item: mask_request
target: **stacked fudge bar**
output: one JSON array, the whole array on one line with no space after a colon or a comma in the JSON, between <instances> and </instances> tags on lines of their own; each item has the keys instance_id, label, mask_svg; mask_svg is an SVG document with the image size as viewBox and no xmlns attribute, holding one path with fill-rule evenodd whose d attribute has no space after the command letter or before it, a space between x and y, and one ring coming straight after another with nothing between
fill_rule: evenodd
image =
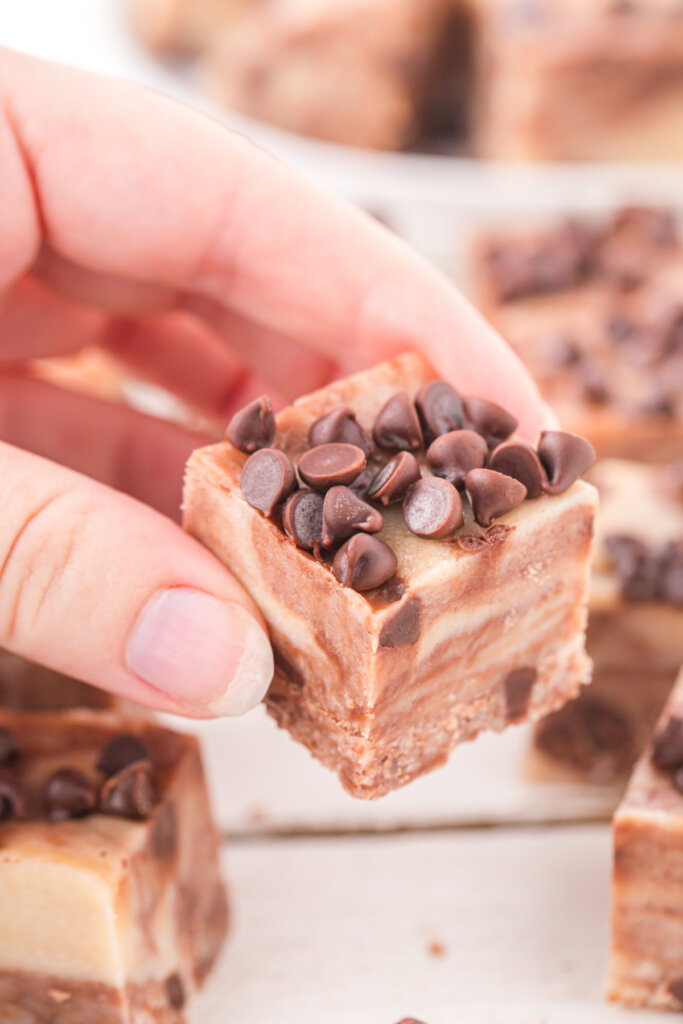
<instances>
[{"instance_id":1,"label":"stacked fudge bar","mask_svg":"<svg viewBox=\"0 0 683 1024\"><path fill-rule=\"evenodd\" d=\"M679 158L683 153L683 27L678 0L266 0L129 0L136 29L154 49L203 52L213 89L230 107L308 135L356 145L387 149L463 145L484 156L518 159Z\"/></svg>"},{"instance_id":2,"label":"stacked fudge bar","mask_svg":"<svg viewBox=\"0 0 683 1024\"><path fill-rule=\"evenodd\" d=\"M593 461L592 447L581 438L557 430L543 434L537 450L513 437L517 422L501 407L474 396L461 396L420 357L409 354L306 396L274 418L267 397L252 403L231 422L225 442L196 451L188 462L184 500L184 525L228 566L250 593L266 619L276 654L276 676L265 702L277 721L339 775L348 792L363 798L377 797L442 763L455 745L485 729L540 717L574 696L591 672L584 648L585 603L596 497L594 488L578 479Z\"/></svg>"}]
</instances>

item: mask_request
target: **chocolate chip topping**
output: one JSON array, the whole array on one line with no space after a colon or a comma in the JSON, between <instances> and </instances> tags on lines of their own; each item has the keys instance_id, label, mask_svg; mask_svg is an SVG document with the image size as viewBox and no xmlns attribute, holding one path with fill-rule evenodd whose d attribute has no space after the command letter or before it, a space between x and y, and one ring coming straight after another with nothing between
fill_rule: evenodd
<instances>
[{"instance_id":1,"label":"chocolate chip topping","mask_svg":"<svg viewBox=\"0 0 683 1024\"><path fill-rule=\"evenodd\" d=\"M463 399L463 406L466 424L486 439L489 444L495 444L508 438L516 429L518 425L517 419L496 403L477 397L471 396Z\"/></svg>"},{"instance_id":2,"label":"chocolate chip topping","mask_svg":"<svg viewBox=\"0 0 683 1024\"><path fill-rule=\"evenodd\" d=\"M366 457L363 451L357 446L344 443L328 443L308 450L301 456L298 466L299 474L308 485L323 492L335 485L350 485L366 466Z\"/></svg>"},{"instance_id":3,"label":"chocolate chip topping","mask_svg":"<svg viewBox=\"0 0 683 1024\"><path fill-rule=\"evenodd\" d=\"M166 980L166 990L168 1003L173 1009L178 1011L182 1010L186 1003L186 999L183 982L179 974L174 971Z\"/></svg>"},{"instance_id":4,"label":"chocolate chip topping","mask_svg":"<svg viewBox=\"0 0 683 1024\"><path fill-rule=\"evenodd\" d=\"M489 461L489 468L519 481L526 487L528 499L538 498L543 492L543 486L547 479L545 471L535 450L529 445L521 441L505 441L492 452Z\"/></svg>"},{"instance_id":5,"label":"chocolate chip topping","mask_svg":"<svg viewBox=\"0 0 683 1024\"><path fill-rule=\"evenodd\" d=\"M435 476L446 479L456 487L463 488L467 473L472 469L483 467L486 462L488 451L486 442L480 434L468 429L462 429L444 434L434 440L428 449L426 455L427 462Z\"/></svg>"},{"instance_id":6,"label":"chocolate chip topping","mask_svg":"<svg viewBox=\"0 0 683 1024\"><path fill-rule=\"evenodd\" d=\"M288 536L292 538L298 547L308 550L314 550L316 545L322 543L323 505L323 496L315 491L303 489L291 495L287 500L282 511L282 521L284 529Z\"/></svg>"},{"instance_id":7,"label":"chocolate chip topping","mask_svg":"<svg viewBox=\"0 0 683 1024\"><path fill-rule=\"evenodd\" d=\"M410 487L421 478L421 474L418 462L413 453L404 451L397 454L380 470L373 480L368 490L368 497L384 506L403 500Z\"/></svg>"},{"instance_id":8,"label":"chocolate chip topping","mask_svg":"<svg viewBox=\"0 0 683 1024\"><path fill-rule=\"evenodd\" d=\"M412 646L420 638L421 602L417 596L413 596L386 622L381 631L379 641L380 647L392 649Z\"/></svg>"},{"instance_id":9,"label":"chocolate chip topping","mask_svg":"<svg viewBox=\"0 0 683 1024\"><path fill-rule=\"evenodd\" d=\"M270 447L275 439L276 427L271 400L267 395L262 395L233 416L227 428L226 437L237 449L247 454L251 454L257 450Z\"/></svg>"},{"instance_id":10,"label":"chocolate chip topping","mask_svg":"<svg viewBox=\"0 0 683 1024\"><path fill-rule=\"evenodd\" d=\"M589 469L595 460L595 452L592 445L586 439L570 433L561 431L543 431L538 447L539 458L548 475L548 480L544 485L544 491L549 494L556 495L564 492Z\"/></svg>"},{"instance_id":11,"label":"chocolate chip topping","mask_svg":"<svg viewBox=\"0 0 683 1024\"><path fill-rule=\"evenodd\" d=\"M651 758L653 763L656 767L665 771L671 771L683 767L683 718L674 715L666 725L654 738Z\"/></svg>"},{"instance_id":12,"label":"chocolate chip topping","mask_svg":"<svg viewBox=\"0 0 683 1024\"><path fill-rule=\"evenodd\" d=\"M424 538L443 538L452 535L463 522L463 510L461 497L455 487L445 479L430 477L421 480L414 484L408 493L403 505L403 513L406 524L413 533Z\"/></svg>"},{"instance_id":13,"label":"chocolate chip topping","mask_svg":"<svg viewBox=\"0 0 683 1024\"><path fill-rule=\"evenodd\" d=\"M372 590L385 584L395 573L397 566L396 556L388 546L374 537L363 534L356 534L345 543L336 554L333 563L333 571L336 578L343 586L347 586L359 591Z\"/></svg>"},{"instance_id":14,"label":"chocolate chip topping","mask_svg":"<svg viewBox=\"0 0 683 1024\"><path fill-rule=\"evenodd\" d=\"M9 728L0 725L0 766L6 766L15 762L20 757L20 748L16 738Z\"/></svg>"},{"instance_id":15,"label":"chocolate chip topping","mask_svg":"<svg viewBox=\"0 0 683 1024\"><path fill-rule=\"evenodd\" d=\"M518 480L489 469L474 469L466 476L466 489L471 502L476 522L483 527L489 527L493 519L510 511L523 502L526 496L526 487Z\"/></svg>"},{"instance_id":16,"label":"chocolate chip topping","mask_svg":"<svg viewBox=\"0 0 683 1024\"><path fill-rule=\"evenodd\" d=\"M240 482L242 493L249 504L269 517L278 505L286 499L296 486L296 479L293 466L287 455L280 451L272 448L265 448L252 454L243 467Z\"/></svg>"},{"instance_id":17,"label":"chocolate chip topping","mask_svg":"<svg viewBox=\"0 0 683 1024\"><path fill-rule=\"evenodd\" d=\"M61 821L74 818L81 818L93 812L97 803L96 789L92 781L81 771L72 767L64 767L53 772L46 782L44 793L44 805L47 818L51 821Z\"/></svg>"},{"instance_id":18,"label":"chocolate chip topping","mask_svg":"<svg viewBox=\"0 0 683 1024\"><path fill-rule=\"evenodd\" d=\"M344 486L335 486L328 491L324 499L322 524L322 542L324 547L330 549L358 532L375 533L382 529L384 522L382 514L350 489Z\"/></svg>"},{"instance_id":19,"label":"chocolate chip topping","mask_svg":"<svg viewBox=\"0 0 683 1024\"><path fill-rule=\"evenodd\" d=\"M406 391L400 391L394 395L387 401L378 414L373 427L373 438L376 445L381 448L415 451L422 447L423 443L422 431L415 405Z\"/></svg>"},{"instance_id":20,"label":"chocolate chip topping","mask_svg":"<svg viewBox=\"0 0 683 1024\"><path fill-rule=\"evenodd\" d=\"M435 380L423 386L418 393L415 402L425 441L428 445L437 437L463 426L463 411L461 398L455 390L445 381Z\"/></svg>"},{"instance_id":21,"label":"chocolate chip topping","mask_svg":"<svg viewBox=\"0 0 683 1024\"><path fill-rule=\"evenodd\" d=\"M20 820L26 816L26 798L22 787L18 780L12 772L6 769L0 769L0 821Z\"/></svg>"},{"instance_id":22,"label":"chocolate chip topping","mask_svg":"<svg viewBox=\"0 0 683 1024\"><path fill-rule=\"evenodd\" d=\"M555 760L567 764L601 782L609 782L620 776L631 767L636 755L634 731L629 720L617 707L589 694L583 693L558 711L552 713L539 722L536 728L535 741L537 747Z\"/></svg>"},{"instance_id":23,"label":"chocolate chip topping","mask_svg":"<svg viewBox=\"0 0 683 1024\"><path fill-rule=\"evenodd\" d=\"M527 710L532 689L537 677L537 671L534 666L520 668L509 672L504 681L504 690L506 702L506 715L509 722L517 721L523 717Z\"/></svg>"},{"instance_id":24,"label":"chocolate chip topping","mask_svg":"<svg viewBox=\"0 0 683 1024\"><path fill-rule=\"evenodd\" d=\"M114 737L104 745L100 753L96 766L98 770L107 776L111 776L133 762L150 758L149 749L143 739L133 734L121 734Z\"/></svg>"},{"instance_id":25,"label":"chocolate chip topping","mask_svg":"<svg viewBox=\"0 0 683 1024\"><path fill-rule=\"evenodd\" d=\"M308 442L310 448L330 443L342 443L354 445L368 455L371 449L371 444L367 434L357 422L355 414L349 407L340 406L316 420L309 429Z\"/></svg>"},{"instance_id":26,"label":"chocolate chip topping","mask_svg":"<svg viewBox=\"0 0 683 1024\"><path fill-rule=\"evenodd\" d=\"M144 820L148 818L159 801L159 795L153 779L153 771L151 761L146 759L133 762L109 777L103 785L100 794L100 808L102 812L136 820Z\"/></svg>"}]
</instances>

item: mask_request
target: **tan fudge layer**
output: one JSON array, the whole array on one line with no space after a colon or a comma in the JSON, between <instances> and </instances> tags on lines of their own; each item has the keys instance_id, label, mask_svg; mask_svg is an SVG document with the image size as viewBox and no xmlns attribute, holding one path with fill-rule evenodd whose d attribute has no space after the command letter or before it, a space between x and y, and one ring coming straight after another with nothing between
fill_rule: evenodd
<instances>
[{"instance_id":1,"label":"tan fudge layer","mask_svg":"<svg viewBox=\"0 0 683 1024\"><path fill-rule=\"evenodd\" d=\"M207 975L222 942L226 926L226 901L218 865L218 839L211 817L197 740L111 712L28 713L1 711L0 725L10 728L21 748L21 758L8 770L17 775L27 800L28 819L0 822L0 1020L36 1019L47 1024L150 1024L182 1024L186 999ZM93 779L100 776L95 766L103 744L123 732L140 736L149 748L161 797L149 820L141 821L98 813L82 818L53 822L45 820L41 796L47 778L59 767L76 767Z\"/></svg>"},{"instance_id":2,"label":"tan fudge layer","mask_svg":"<svg viewBox=\"0 0 683 1024\"><path fill-rule=\"evenodd\" d=\"M648 746L635 769L624 798L614 818L614 838L615 850L613 886L612 937L608 990L609 998L629 1004L681 1010L683 1001L683 795L675 788L669 775L656 768L651 761L652 746ZM683 678L682 674L659 721L663 727L671 716L683 714Z\"/></svg>"},{"instance_id":3,"label":"tan fudge layer","mask_svg":"<svg viewBox=\"0 0 683 1024\"><path fill-rule=\"evenodd\" d=\"M590 676L584 649L585 599L596 496L592 486L579 481L562 495L528 501L497 521L506 529L501 542L470 553L456 543L421 539L406 529L399 506L386 510L384 530L376 535L394 550L399 566L395 583L365 594L341 587L327 566L296 547L276 525L248 505L238 484L245 457L227 442L195 451L188 464L184 503L186 528L216 554L246 587L266 618L276 653L277 671L266 702L275 719L339 776L344 786L356 797L375 798L444 762L453 746L487 728L502 729L510 720L504 683L511 670L535 668L536 679L521 718L535 719L568 700ZM278 416L276 442L295 462L306 446L308 429L315 419L341 404L351 406L364 429L369 429L382 405L401 388L413 394L436 374L419 356L404 356L299 400ZM414 625L400 646L392 646L390 627L402 619ZM467 510L463 532L477 531Z\"/></svg>"},{"instance_id":4,"label":"tan fudge layer","mask_svg":"<svg viewBox=\"0 0 683 1024\"><path fill-rule=\"evenodd\" d=\"M617 460L605 460L594 467L589 476L602 498L598 515L586 645L594 666L592 684L574 700L537 725L534 735L534 748L527 765L529 776L539 780L564 779L623 784L633 763L651 737L652 730L683 662L683 607L663 600L634 601L623 596L619 579L604 542L611 535L627 535L657 545L673 540L683 540L683 494L678 497L673 467L657 467Z\"/></svg>"}]
</instances>

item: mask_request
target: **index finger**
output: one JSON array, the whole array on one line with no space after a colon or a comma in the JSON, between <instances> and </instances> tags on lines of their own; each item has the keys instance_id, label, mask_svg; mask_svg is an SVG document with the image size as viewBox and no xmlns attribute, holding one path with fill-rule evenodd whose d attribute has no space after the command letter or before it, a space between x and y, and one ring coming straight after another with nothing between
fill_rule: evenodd
<instances>
[{"instance_id":1,"label":"index finger","mask_svg":"<svg viewBox=\"0 0 683 1024\"><path fill-rule=\"evenodd\" d=\"M405 245L341 199L328 195L247 141L216 122L139 88L2 51L0 159L8 181L0 200L4 239L0 252L0 285L28 268L44 242L73 263L101 274L172 286L192 295L209 298L227 311L335 359L349 371L409 348L418 349L461 390L498 400L518 416L521 432L534 440L545 414L533 381L500 337L443 276Z\"/></svg>"}]
</instances>

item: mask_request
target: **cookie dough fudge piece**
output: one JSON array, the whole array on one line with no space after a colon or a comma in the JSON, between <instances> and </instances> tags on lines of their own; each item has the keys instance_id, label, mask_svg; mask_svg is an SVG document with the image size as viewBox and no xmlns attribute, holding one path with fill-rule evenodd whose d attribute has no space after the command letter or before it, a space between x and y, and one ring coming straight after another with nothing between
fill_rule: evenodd
<instances>
[{"instance_id":1,"label":"cookie dough fudge piece","mask_svg":"<svg viewBox=\"0 0 683 1024\"><path fill-rule=\"evenodd\" d=\"M683 457L683 309L680 298L683 285L683 246L671 212L632 206L618 211L609 222L601 224L572 220L534 230L505 230L478 240L474 258L475 292L484 311L516 349L567 429L588 437L600 456L664 462Z\"/></svg>"},{"instance_id":2,"label":"cookie dough fudge piece","mask_svg":"<svg viewBox=\"0 0 683 1024\"><path fill-rule=\"evenodd\" d=\"M602 497L597 525L586 647L594 666L592 684L574 700L536 725L533 751L528 764L529 774L536 779L571 779L607 784L622 783L648 740L683 660L683 463L662 467L607 459L594 467L589 476Z\"/></svg>"},{"instance_id":3,"label":"cookie dough fudge piece","mask_svg":"<svg viewBox=\"0 0 683 1024\"><path fill-rule=\"evenodd\" d=\"M336 773L353 796L378 797L444 762L453 746L483 730L539 717L567 701L590 676L584 649L585 603L596 495L593 487L577 479L593 458L585 441L560 433L545 434L537 454L530 446L503 443L517 422L501 408L475 398L462 398L418 356L407 355L302 398L274 419L267 400L254 403L230 425L226 442L195 451L186 468L184 526L216 555L246 587L267 620L276 654L276 676L265 702L277 721Z\"/></svg>"},{"instance_id":4,"label":"cookie dough fudge piece","mask_svg":"<svg viewBox=\"0 0 683 1024\"><path fill-rule=\"evenodd\" d=\"M218 865L218 839L211 817L197 740L114 712L2 712L0 720L0 1020L37 1021L46 1024L182 1024L186 1000L210 970L226 931L226 902Z\"/></svg>"},{"instance_id":5,"label":"cookie dough fudge piece","mask_svg":"<svg viewBox=\"0 0 683 1024\"><path fill-rule=\"evenodd\" d=\"M683 672L663 712L656 734L638 762L624 798L614 818L614 852L612 938L608 991L610 999L631 1005L682 1010L683 1003Z\"/></svg>"},{"instance_id":6,"label":"cookie dough fudge piece","mask_svg":"<svg viewBox=\"0 0 683 1024\"><path fill-rule=\"evenodd\" d=\"M226 27L237 14L252 4L254 0L127 0L129 17L134 30L148 47L158 52L183 54L199 52L209 46L215 34Z\"/></svg>"}]
</instances>

